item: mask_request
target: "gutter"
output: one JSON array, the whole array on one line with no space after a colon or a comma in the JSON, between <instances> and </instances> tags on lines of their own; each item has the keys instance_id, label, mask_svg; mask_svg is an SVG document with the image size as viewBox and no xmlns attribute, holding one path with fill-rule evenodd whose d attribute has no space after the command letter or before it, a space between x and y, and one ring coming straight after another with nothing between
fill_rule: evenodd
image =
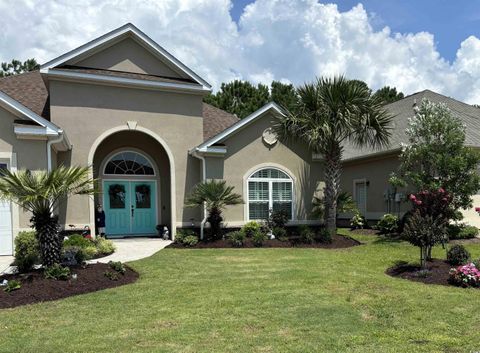
<instances>
[{"instance_id":1,"label":"gutter","mask_svg":"<svg viewBox=\"0 0 480 353\"><path fill-rule=\"evenodd\" d=\"M62 142L64 139L64 134L63 130L59 130L58 134L59 132L58 138L50 140L48 140L47 145L47 171L50 172L52 171L52 152L51 154L52 145L58 143Z\"/></svg>"},{"instance_id":2,"label":"gutter","mask_svg":"<svg viewBox=\"0 0 480 353\"><path fill-rule=\"evenodd\" d=\"M190 154L194 157L200 159L202 164L201 169L202 167L202 182L206 182L206 164L205 157L199 154L198 152L198 148L196 148L192 150L191 149ZM200 225L200 239L204 240L204 231L205 225L207 221L207 209L205 204L204 202L203 209L203 218Z\"/></svg>"}]
</instances>

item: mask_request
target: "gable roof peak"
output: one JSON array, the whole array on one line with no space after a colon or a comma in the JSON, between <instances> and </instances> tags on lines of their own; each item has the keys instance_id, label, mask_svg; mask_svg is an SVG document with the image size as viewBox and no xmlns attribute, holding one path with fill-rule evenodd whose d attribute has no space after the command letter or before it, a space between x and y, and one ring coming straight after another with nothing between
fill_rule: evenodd
<instances>
[{"instance_id":1,"label":"gable roof peak","mask_svg":"<svg viewBox=\"0 0 480 353\"><path fill-rule=\"evenodd\" d=\"M51 60L40 66L40 73L47 74L58 66L66 64L80 58L84 58L94 54L106 48L127 37L131 37L160 60L168 63L172 68L180 74L191 79L195 82L202 86L207 90L211 90L211 85L201 77L158 44L147 35L131 23L127 23L105 34Z\"/></svg>"}]
</instances>

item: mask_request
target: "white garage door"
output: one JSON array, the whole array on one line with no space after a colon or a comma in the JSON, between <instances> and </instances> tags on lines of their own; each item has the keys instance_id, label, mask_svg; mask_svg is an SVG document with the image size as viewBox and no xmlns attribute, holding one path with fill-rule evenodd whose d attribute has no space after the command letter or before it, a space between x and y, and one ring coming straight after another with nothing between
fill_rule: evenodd
<instances>
[{"instance_id":1,"label":"white garage door","mask_svg":"<svg viewBox=\"0 0 480 353\"><path fill-rule=\"evenodd\" d=\"M0 255L13 255L13 243L11 215L11 206L10 202L2 201L0 199ZM6 164L0 162L0 175L2 169L8 168Z\"/></svg>"}]
</instances>

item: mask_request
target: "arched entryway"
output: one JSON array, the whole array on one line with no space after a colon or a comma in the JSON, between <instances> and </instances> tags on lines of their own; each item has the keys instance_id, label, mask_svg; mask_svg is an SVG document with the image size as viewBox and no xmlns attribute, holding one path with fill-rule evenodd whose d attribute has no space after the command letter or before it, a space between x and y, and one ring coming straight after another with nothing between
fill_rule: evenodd
<instances>
[{"instance_id":1,"label":"arched entryway","mask_svg":"<svg viewBox=\"0 0 480 353\"><path fill-rule=\"evenodd\" d=\"M105 212L106 233L107 237L138 236L149 236L157 233L156 226L161 225L167 226L170 232L175 221L174 208L172 202L174 194L173 157L162 140L158 136L147 130L120 129L103 135L92 148L91 155L91 161L93 177L98 180L99 192L91 203L91 216L95 217L95 209L97 205L102 205Z\"/></svg>"}]
</instances>

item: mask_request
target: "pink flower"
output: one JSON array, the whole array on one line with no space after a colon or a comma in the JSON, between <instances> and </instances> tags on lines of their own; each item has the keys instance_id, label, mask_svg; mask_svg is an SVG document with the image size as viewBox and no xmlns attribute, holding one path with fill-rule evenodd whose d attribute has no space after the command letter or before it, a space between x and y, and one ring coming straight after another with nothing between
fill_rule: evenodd
<instances>
[{"instance_id":1,"label":"pink flower","mask_svg":"<svg viewBox=\"0 0 480 353\"><path fill-rule=\"evenodd\" d=\"M409 197L411 201L412 201L416 200L416 196L413 194L412 193Z\"/></svg>"},{"instance_id":2,"label":"pink flower","mask_svg":"<svg viewBox=\"0 0 480 353\"><path fill-rule=\"evenodd\" d=\"M417 205L421 205L422 203L422 201L420 200L416 200L415 202Z\"/></svg>"},{"instance_id":3,"label":"pink flower","mask_svg":"<svg viewBox=\"0 0 480 353\"><path fill-rule=\"evenodd\" d=\"M438 191L440 193L445 193L445 190L443 188L439 188Z\"/></svg>"},{"instance_id":4,"label":"pink flower","mask_svg":"<svg viewBox=\"0 0 480 353\"><path fill-rule=\"evenodd\" d=\"M480 207L475 207L475 211L478 213L480 213Z\"/></svg>"}]
</instances>

